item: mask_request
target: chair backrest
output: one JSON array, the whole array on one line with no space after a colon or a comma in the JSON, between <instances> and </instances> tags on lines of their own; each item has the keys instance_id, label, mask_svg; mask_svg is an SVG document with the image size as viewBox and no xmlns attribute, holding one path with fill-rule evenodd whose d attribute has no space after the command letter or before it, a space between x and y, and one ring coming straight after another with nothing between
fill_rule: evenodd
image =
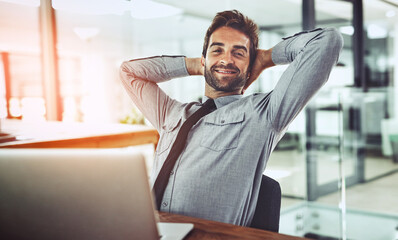
<instances>
[{"instance_id":1,"label":"chair backrest","mask_svg":"<svg viewBox=\"0 0 398 240\"><path fill-rule=\"evenodd\" d=\"M254 216L250 227L257 228L270 231L277 232L279 231L280 210L281 204L281 189L279 183L273 179L267 176L263 175L262 178L257 204Z\"/></svg>"}]
</instances>

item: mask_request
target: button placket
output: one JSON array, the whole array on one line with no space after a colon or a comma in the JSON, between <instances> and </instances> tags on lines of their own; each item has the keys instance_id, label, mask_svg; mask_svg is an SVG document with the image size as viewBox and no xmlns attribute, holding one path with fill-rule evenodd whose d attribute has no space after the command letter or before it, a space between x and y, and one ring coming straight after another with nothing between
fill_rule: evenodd
<instances>
[{"instance_id":1,"label":"button placket","mask_svg":"<svg viewBox=\"0 0 398 240\"><path fill-rule=\"evenodd\" d=\"M165 199L164 197L160 205L160 211L169 212L170 210L170 208L171 198L167 197Z\"/></svg>"}]
</instances>

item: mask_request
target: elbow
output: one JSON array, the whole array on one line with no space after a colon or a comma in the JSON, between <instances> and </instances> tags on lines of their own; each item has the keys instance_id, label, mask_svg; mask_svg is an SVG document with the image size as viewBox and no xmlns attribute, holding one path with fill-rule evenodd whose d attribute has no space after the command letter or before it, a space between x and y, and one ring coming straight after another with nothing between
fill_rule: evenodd
<instances>
[{"instance_id":1,"label":"elbow","mask_svg":"<svg viewBox=\"0 0 398 240\"><path fill-rule=\"evenodd\" d=\"M123 74L127 74L129 71L130 73L128 65L128 61L124 61L124 63L123 61L119 68L119 73L121 74L125 73Z\"/></svg>"},{"instance_id":2,"label":"elbow","mask_svg":"<svg viewBox=\"0 0 398 240\"><path fill-rule=\"evenodd\" d=\"M321 45L319 46L323 56L334 59L335 64L337 63L339 56L344 44L344 41L342 36L340 32L335 28L325 28L322 37Z\"/></svg>"},{"instance_id":3,"label":"elbow","mask_svg":"<svg viewBox=\"0 0 398 240\"><path fill-rule=\"evenodd\" d=\"M129 81L130 78L128 77L132 74L131 73L129 70L127 62L123 62L120 67L119 70L119 77L120 81L124 84Z\"/></svg>"},{"instance_id":4,"label":"elbow","mask_svg":"<svg viewBox=\"0 0 398 240\"><path fill-rule=\"evenodd\" d=\"M126 74L125 66L125 62L123 62L119 68L119 79L123 82L124 79Z\"/></svg>"},{"instance_id":5,"label":"elbow","mask_svg":"<svg viewBox=\"0 0 398 240\"><path fill-rule=\"evenodd\" d=\"M329 44L333 46L339 53L343 47L344 43L344 42L343 38L340 32L335 28L328 28L328 34Z\"/></svg>"},{"instance_id":6,"label":"elbow","mask_svg":"<svg viewBox=\"0 0 398 240\"><path fill-rule=\"evenodd\" d=\"M327 42L327 46L331 49L331 51L338 53L342 50L344 43L343 37L342 36L340 32L335 28L329 28L325 29L325 34Z\"/></svg>"}]
</instances>

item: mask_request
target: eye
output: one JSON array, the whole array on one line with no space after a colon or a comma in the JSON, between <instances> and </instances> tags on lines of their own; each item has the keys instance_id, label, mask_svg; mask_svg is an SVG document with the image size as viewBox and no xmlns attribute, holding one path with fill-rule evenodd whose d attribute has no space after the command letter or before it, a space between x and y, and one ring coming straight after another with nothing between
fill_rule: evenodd
<instances>
[{"instance_id":1,"label":"eye","mask_svg":"<svg viewBox=\"0 0 398 240\"><path fill-rule=\"evenodd\" d=\"M234 52L234 55L240 57L244 57L244 53L240 52Z\"/></svg>"}]
</instances>

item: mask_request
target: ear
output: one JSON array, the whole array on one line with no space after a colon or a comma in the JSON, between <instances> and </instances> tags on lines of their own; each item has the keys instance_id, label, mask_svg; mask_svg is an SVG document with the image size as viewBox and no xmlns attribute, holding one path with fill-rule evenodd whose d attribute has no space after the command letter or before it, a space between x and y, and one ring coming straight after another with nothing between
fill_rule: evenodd
<instances>
[{"instance_id":1,"label":"ear","mask_svg":"<svg viewBox=\"0 0 398 240\"><path fill-rule=\"evenodd\" d=\"M203 68L205 64L205 59L203 55L201 57L201 64Z\"/></svg>"}]
</instances>

